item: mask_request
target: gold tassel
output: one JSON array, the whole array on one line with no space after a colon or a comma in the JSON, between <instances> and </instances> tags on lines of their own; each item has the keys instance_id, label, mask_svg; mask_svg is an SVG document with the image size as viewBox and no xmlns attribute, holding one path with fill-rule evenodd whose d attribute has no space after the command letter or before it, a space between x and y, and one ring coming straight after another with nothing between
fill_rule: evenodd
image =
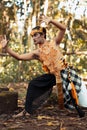
<instances>
[{"instance_id":1,"label":"gold tassel","mask_svg":"<svg viewBox=\"0 0 87 130\"><path fill-rule=\"evenodd\" d=\"M56 77L56 82L58 93L58 101L59 109L64 109L64 102L63 91L63 87L61 78L60 71L59 73Z\"/></svg>"},{"instance_id":2,"label":"gold tassel","mask_svg":"<svg viewBox=\"0 0 87 130\"><path fill-rule=\"evenodd\" d=\"M79 104L78 101L77 93L75 87L74 83L72 82L70 73L70 69L68 67L68 78L70 82L71 88L71 92L72 96L75 100L77 105Z\"/></svg>"},{"instance_id":3,"label":"gold tassel","mask_svg":"<svg viewBox=\"0 0 87 130\"><path fill-rule=\"evenodd\" d=\"M64 109L64 102L63 93L62 82L60 83L55 84L57 85L58 93L58 101L59 109Z\"/></svg>"},{"instance_id":4,"label":"gold tassel","mask_svg":"<svg viewBox=\"0 0 87 130\"><path fill-rule=\"evenodd\" d=\"M47 66L43 65L42 67L45 72L49 72L49 70Z\"/></svg>"},{"instance_id":5,"label":"gold tassel","mask_svg":"<svg viewBox=\"0 0 87 130\"><path fill-rule=\"evenodd\" d=\"M72 97L75 99L77 106L78 104L78 99L77 94L75 88L75 84L74 86L73 82L70 82L71 88Z\"/></svg>"}]
</instances>

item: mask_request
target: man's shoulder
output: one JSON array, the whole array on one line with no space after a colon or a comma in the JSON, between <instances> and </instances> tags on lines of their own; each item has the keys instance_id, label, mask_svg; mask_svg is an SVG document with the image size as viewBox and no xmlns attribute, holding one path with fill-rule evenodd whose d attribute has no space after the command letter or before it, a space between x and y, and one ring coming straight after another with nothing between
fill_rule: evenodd
<instances>
[{"instance_id":1,"label":"man's shoulder","mask_svg":"<svg viewBox=\"0 0 87 130\"><path fill-rule=\"evenodd\" d=\"M50 45L55 47L59 47L59 44L57 44L55 38L49 41Z\"/></svg>"}]
</instances>

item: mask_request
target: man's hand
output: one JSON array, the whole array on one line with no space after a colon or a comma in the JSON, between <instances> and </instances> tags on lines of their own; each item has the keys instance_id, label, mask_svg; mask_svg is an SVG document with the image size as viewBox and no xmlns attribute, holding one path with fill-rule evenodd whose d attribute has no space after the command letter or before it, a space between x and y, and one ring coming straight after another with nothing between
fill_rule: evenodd
<instances>
[{"instance_id":1,"label":"man's hand","mask_svg":"<svg viewBox=\"0 0 87 130\"><path fill-rule=\"evenodd\" d=\"M47 26L50 22L51 20L52 19L44 15L42 15L42 17L41 15L39 19L42 24L44 21Z\"/></svg>"},{"instance_id":2,"label":"man's hand","mask_svg":"<svg viewBox=\"0 0 87 130\"><path fill-rule=\"evenodd\" d=\"M8 42L6 38L6 34L5 36L1 38L0 45L3 49L4 48L6 47Z\"/></svg>"}]
</instances>

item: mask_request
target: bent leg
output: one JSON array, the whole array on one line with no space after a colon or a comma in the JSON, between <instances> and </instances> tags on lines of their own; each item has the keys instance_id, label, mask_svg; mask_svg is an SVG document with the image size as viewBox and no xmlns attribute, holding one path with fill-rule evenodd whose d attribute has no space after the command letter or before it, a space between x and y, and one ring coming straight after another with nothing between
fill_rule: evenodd
<instances>
[{"instance_id":1,"label":"bent leg","mask_svg":"<svg viewBox=\"0 0 87 130\"><path fill-rule=\"evenodd\" d=\"M52 89L52 87L56 84L56 80L54 75L52 74L45 74L32 80L29 84L27 91L26 99L25 108L26 111L31 114L33 113L33 108L34 110L32 103L33 105L33 103L35 100L36 99L40 97L40 96L44 94L51 89ZM37 105L39 108L38 104Z\"/></svg>"}]
</instances>

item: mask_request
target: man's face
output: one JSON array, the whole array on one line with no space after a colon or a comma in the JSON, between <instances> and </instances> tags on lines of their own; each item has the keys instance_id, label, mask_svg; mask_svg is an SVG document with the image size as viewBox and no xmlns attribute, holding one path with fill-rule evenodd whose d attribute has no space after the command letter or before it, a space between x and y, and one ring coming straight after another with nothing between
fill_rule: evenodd
<instances>
[{"instance_id":1,"label":"man's face","mask_svg":"<svg viewBox=\"0 0 87 130\"><path fill-rule=\"evenodd\" d=\"M40 44L41 44L42 36L40 33L35 33L32 37L35 45Z\"/></svg>"}]
</instances>

